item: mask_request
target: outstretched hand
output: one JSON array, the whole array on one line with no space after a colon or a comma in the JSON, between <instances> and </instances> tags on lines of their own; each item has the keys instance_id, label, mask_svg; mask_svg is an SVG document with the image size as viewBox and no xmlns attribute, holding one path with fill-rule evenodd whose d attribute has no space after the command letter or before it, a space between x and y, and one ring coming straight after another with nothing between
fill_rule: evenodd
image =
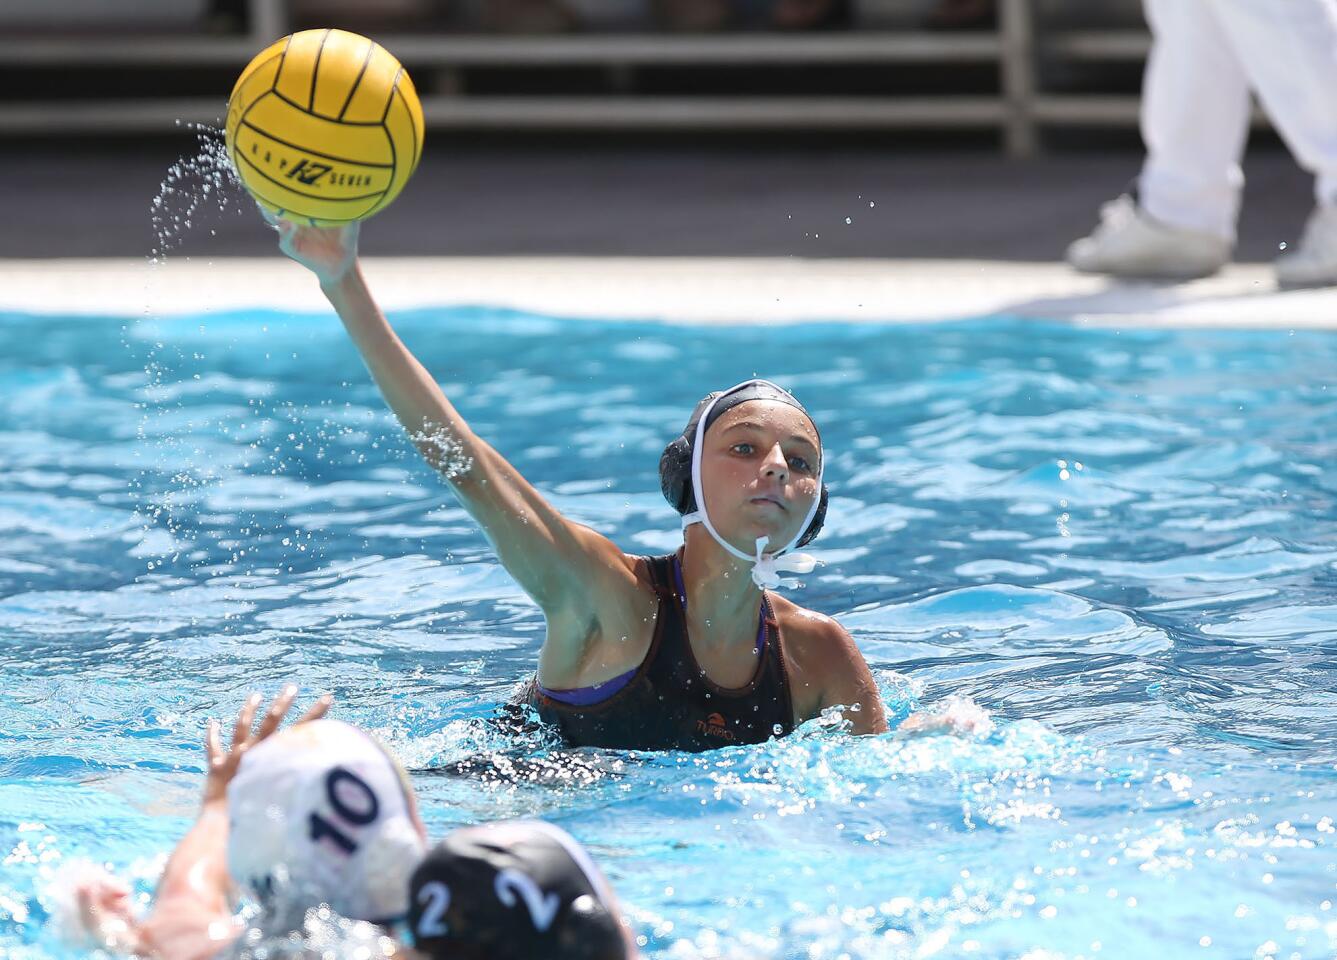
<instances>
[{"instance_id":1,"label":"outstretched hand","mask_svg":"<svg viewBox=\"0 0 1337 960\"><path fill-rule=\"evenodd\" d=\"M119 878L100 870L79 881L74 888L78 917L78 930L65 929L64 934L71 941L73 946L105 950L114 954L141 954L140 920L134 909L129 885Z\"/></svg>"},{"instance_id":2,"label":"outstretched hand","mask_svg":"<svg viewBox=\"0 0 1337 960\"><path fill-rule=\"evenodd\" d=\"M211 719L208 724L205 745L208 767L204 789L202 805L225 801L227 786L235 776L241 760L247 751L273 734L278 728L292 706L297 694L297 686L289 685L273 702L257 729L252 730L261 699L260 694L252 694L242 707L234 724L230 749L224 749L221 742L219 721ZM295 722L302 723L323 717L328 711L333 699L327 694L322 697Z\"/></svg>"},{"instance_id":3,"label":"outstretched hand","mask_svg":"<svg viewBox=\"0 0 1337 960\"><path fill-rule=\"evenodd\" d=\"M279 234L279 247L283 253L315 274L322 286L331 286L343 279L356 263L358 252L359 222L355 221L338 227L303 226L278 217L261 207L261 215Z\"/></svg>"},{"instance_id":4,"label":"outstretched hand","mask_svg":"<svg viewBox=\"0 0 1337 960\"><path fill-rule=\"evenodd\" d=\"M964 736L986 736L993 730L994 724L989 714L968 698L951 696L931 712L920 712L911 714L896 727L894 732L897 737L904 737L942 733L954 734Z\"/></svg>"}]
</instances>

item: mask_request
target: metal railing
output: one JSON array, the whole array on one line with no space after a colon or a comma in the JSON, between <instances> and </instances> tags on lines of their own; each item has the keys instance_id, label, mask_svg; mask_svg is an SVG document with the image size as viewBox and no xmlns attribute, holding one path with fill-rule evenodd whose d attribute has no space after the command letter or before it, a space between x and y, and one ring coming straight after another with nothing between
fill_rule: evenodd
<instances>
[{"instance_id":1,"label":"metal railing","mask_svg":"<svg viewBox=\"0 0 1337 960\"><path fill-rule=\"evenodd\" d=\"M997 93L924 96L782 96L480 95L424 91L423 106L429 127L465 129L870 129L914 128L997 129L1010 156L1035 154L1041 128L1074 125L1119 126L1137 122L1136 96L1052 95L1041 88L1037 66L1040 57L1070 61L1138 61L1146 56L1149 38L1141 31L1038 32L1030 0L1000 0L997 30L969 33L867 32L797 34L663 35L466 36L457 34L384 36L376 38L414 71L430 73L431 82L419 91L459 89L452 72L477 67L599 67L622 71L651 66L872 65L949 63L995 65L998 71ZM0 64L12 68L121 67L139 70L242 66L262 47L290 31L287 0L249 0L249 36L0 37ZM0 135L147 133L169 130L174 122L216 122L223 111L223 96L0 101Z\"/></svg>"}]
</instances>

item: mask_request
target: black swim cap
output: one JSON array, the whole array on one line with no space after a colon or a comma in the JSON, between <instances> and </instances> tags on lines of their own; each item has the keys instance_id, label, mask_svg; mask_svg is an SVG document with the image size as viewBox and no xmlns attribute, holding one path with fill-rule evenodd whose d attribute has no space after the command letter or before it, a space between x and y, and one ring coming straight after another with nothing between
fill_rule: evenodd
<instances>
[{"instance_id":1,"label":"black swim cap","mask_svg":"<svg viewBox=\"0 0 1337 960\"><path fill-rule=\"evenodd\" d=\"M803 405L788 391L766 380L749 380L724 392L712 392L698 402L682 434L667 446L661 456L659 468L662 494L681 516L698 509L692 482L692 454L698 424L706 409L710 411L705 424L706 430L728 410L750 400L772 400L790 405L806 415L817 431L816 423ZM821 488L817 510L811 522L795 546L802 547L811 542L821 530L827 509L828 491L824 482Z\"/></svg>"},{"instance_id":2,"label":"black swim cap","mask_svg":"<svg viewBox=\"0 0 1337 960\"><path fill-rule=\"evenodd\" d=\"M427 854L411 878L409 921L416 947L435 960L625 960L629 954L606 881L577 842L562 830L540 821L509 821L456 830Z\"/></svg>"}]
</instances>

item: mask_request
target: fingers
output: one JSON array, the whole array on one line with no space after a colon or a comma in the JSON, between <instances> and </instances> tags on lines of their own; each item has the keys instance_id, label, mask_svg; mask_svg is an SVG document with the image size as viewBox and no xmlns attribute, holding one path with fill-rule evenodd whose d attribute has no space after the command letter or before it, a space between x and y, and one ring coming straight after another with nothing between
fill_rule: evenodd
<instances>
[{"instance_id":1,"label":"fingers","mask_svg":"<svg viewBox=\"0 0 1337 960\"><path fill-rule=\"evenodd\" d=\"M274 700L266 714L256 735L256 740L263 740L277 730L287 712L290 708L297 694L298 690L296 686L290 684L285 687L278 697Z\"/></svg>"},{"instance_id":2,"label":"fingers","mask_svg":"<svg viewBox=\"0 0 1337 960\"><path fill-rule=\"evenodd\" d=\"M78 912L80 929L77 935L82 939L86 937L91 941L98 935L102 912L94 899L93 893L88 885L80 884L75 890L76 907ZM75 936L72 931L66 936Z\"/></svg>"},{"instance_id":3,"label":"fingers","mask_svg":"<svg viewBox=\"0 0 1337 960\"><path fill-rule=\"evenodd\" d=\"M131 892L129 884L118 876L104 872L91 878L79 882L76 887L76 892L89 903L95 905L114 905L128 898Z\"/></svg>"},{"instance_id":4,"label":"fingers","mask_svg":"<svg viewBox=\"0 0 1337 960\"><path fill-rule=\"evenodd\" d=\"M210 766L220 763L223 758L223 751L220 734L220 725L217 719L209 719L207 726L205 745L207 760Z\"/></svg>"},{"instance_id":5,"label":"fingers","mask_svg":"<svg viewBox=\"0 0 1337 960\"><path fill-rule=\"evenodd\" d=\"M279 220L276 226L279 237L279 249L287 256L300 262L300 258L297 251L297 239L296 232L298 228L296 224L286 220Z\"/></svg>"},{"instance_id":6,"label":"fingers","mask_svg":"<svg viewBox=\"0 0 1337 960\"><path fill-rule=\"evenodd\" d=\"M271 226L281 230L281 225L284 221L275 214L274 212L257 202L256 206L263 219Z\"/></svg>"},{"instance_id":7,"label":"fingers","mask_svg":"<svg viewBox=\"0 0 1337 960\"><path fill-rule=\"evenodd\" d=\"M254 693L249 696L239 713L234 728L231 745L234 750L240 746L244 745L250 737L255 715L261 701L261 697L259 693Z\"/></svg>"},{"instance_id":8,"label":"fingers","mask_svg":"<svg viewBox=\"0 0 1337 960\"><path fill-rule=\"evenodd\" d=\"M298 686L289 683L274 700L262 719L258 729L252 732L255 718L262 700L260 693L251 694L240 710L234 725L230 750L236 755L254 744L272 735L280 726L293 705L298 693ZM227 754L222 745L218 720L210 719L207 725L205 742L206 756L211 766L217 766L226 762ZM332 695L328 693L318 699L295 723L301 723L325 717L332 704Z\"/></svg>"},{"instance_id":9,"label":"fingers","mask_svg":"<svg viewBox=\"0 0 1337 960\"><path fill-rule=\"evenodd\" d=\"M332 704L333 698L332 694L326 693L319 698L299 719L297 723L303 723L324 717L328 712Z\"/></svg>"},{"instance_id":10,"label":"fingers","mask_svg":"<svg viewBox=\"0 0 1337 960\"><path fill-rule=\"evenodd\" d=\"M82 935L88 939L84 942L101 949L110 949L126 943L136 920L129 902L129 887L118 878L104 875L77 883L74 892Z\"/></svg>"}]
</instances>

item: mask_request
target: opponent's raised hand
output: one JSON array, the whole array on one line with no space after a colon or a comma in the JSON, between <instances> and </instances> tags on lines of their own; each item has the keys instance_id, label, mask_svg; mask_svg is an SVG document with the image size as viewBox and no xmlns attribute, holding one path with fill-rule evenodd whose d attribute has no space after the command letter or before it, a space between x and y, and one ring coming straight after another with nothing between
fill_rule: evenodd
<instances>
[{"instance_id":1,"label":"opponent's raised hand","mask_svg":"<svg viewBox=\"0 0 1337 960\"><path fill-rule=\"evenodd\" d=\"M241 708L234 724L230 748L226 749L222 746L219 721L211 719L208 724L205 743L208 768L202 801L204 805L225 800L227 787L235 775L242 758L248 750L270 736L276 731L291 708L297 694L297 686L289 685L275 699L261 721L259 727L255 729L255 719L261 703L260 694L252 694ZM302 723L322 717L327 713L332 702L331 695L325 694L295 722Z\"/></svg>"}]
</instances>

